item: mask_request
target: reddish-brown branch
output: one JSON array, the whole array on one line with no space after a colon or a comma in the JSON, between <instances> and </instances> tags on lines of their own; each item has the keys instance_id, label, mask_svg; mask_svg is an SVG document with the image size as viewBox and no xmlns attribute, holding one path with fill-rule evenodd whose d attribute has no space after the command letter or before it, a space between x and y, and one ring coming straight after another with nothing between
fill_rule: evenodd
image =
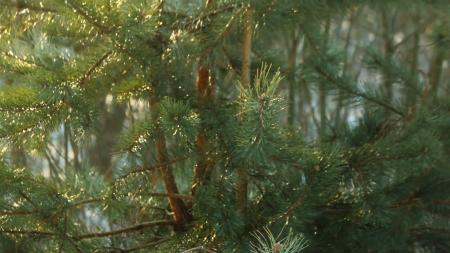
<instances>
[{"instance_id":1,"label":"reddish-brown branch","mask_svg":"<svg viewBox=\"0 0 450 253\"><path fill-rule=\"evenodd\" d=\"M173 195L177 195L179 193L178 188L176 184L175 179L170 166L166 164L165 166L161 166L161 170L166 190L168 197L169 203L173 212L174 223L177 230L183 230L185 225L189 219L186 207L182 199L173 197ZM160 163L166 163L168 154L167 156L166 144L164 136L160 133L156 140L157 158Z\"/></svg>"},{"instance_id":2,"label":"reddish-brown branch","mask_svg":"<svg viewBox=\"0 0 450 253\"><path fill-rule=\"evenodd\" d=\"M157 124L155 129L156 133L156 153L157 160L159 164L164 164L160 168L168 198L171 209L173 212L174 226L175 230L185 230L185 225L191 218L184 203L182 199L174 196L179 194L179 193L171 167L168 163L168 154L167 150L165 137L160 128L158 124ZM150 102L150 110L151 110L153 119L157 122L158 116L156 106L156 101L154 97Z\"/></svg>"}]
</instances>

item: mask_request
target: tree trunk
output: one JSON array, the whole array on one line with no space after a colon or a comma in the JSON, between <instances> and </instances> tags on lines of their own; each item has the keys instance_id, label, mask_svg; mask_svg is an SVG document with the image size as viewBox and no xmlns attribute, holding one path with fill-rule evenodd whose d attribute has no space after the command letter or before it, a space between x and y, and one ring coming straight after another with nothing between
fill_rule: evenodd
<instances>
[{"instance_id":1,"label":"tree trunk","mask_svg":"<svg viewBox=\"0 0 450 253\"><path fill-rule=\"evenodd\" d=\"M194 170L194 178L191 189L191 194L194 195L200 186L205 182L208 171L209 166L208 151L208 142L205 129L204 118L204 112L205 108L212 100L214 92L214 85L210 70L208 66L204 65L204 61L203 57L199 57L196 81L196 88L200 119L200 128L199 132L196 137L196 141L198 158L195 165ZM211 8L213 4L213 0L206 0L205 7L207 10Z\"/></svg>"},{"instance_id":2,"label":"tree trunk","mask_svg":"<svg viewBox=\"0 0 450 253\"><path fill-rule=\"evenodd\" d=\"M196 82L197 94L199 109L200 120L201 120L199 133L197 134L196 139L198 158L195 165L194 170L194 181L191 190L192 195L194 195L199 187L204 183L207 178L208 171L210 166L208 157L209 147L207 136L206 137L205 125L203 122L203 118L205 107L210 103L213 98L214 90L214 86L210 72L209 68L201 63L199 60L199 66L197 72L197 78Z\"/></svg>"},{"instance_id":3,"label":"tree trunk","mask_svg":"<svg viewBox=\"0 0 450 253\"><path fill-rule=\"evenodd\" d=\"M243 42L242 61L241 78L241 82L242 86L249 86L250 84L251 49L252 31L252 11L251 7L247 7L244 14L244 21ZM246 211L247 199L248 183L247 174L244 168L240 166L237 170L236 200L236 204L238 209L244 216Z\"/></svg>"}]
</instances>

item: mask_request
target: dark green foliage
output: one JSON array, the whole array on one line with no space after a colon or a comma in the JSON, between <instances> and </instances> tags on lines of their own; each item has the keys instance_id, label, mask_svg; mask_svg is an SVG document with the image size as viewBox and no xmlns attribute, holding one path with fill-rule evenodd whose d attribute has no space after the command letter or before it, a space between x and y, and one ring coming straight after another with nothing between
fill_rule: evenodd
<instances>
[{"instance_id":1,"label":"dark green foliage","mask_svg":"<svg viewBox=\"0 0 450 253\"><path fill-rule=\"evenodd\" d=\"M269 228L273 234L305 236L310 245L301 252L450 252L450 183L449 22L449 1L256 0L252 1L222 0L203 1L159 0L65 0L22 1L0 0L0 252L179 252L198 247L219 252L249 252L253 233ZM249 85L239 83L243 61L244 14L250 11L253 28ZM246 212L236 208L236 183L240 170L248 182ZM202 84L199 80L202 67L209 74ZM177 225L180 211L186 220Z\"/></svg>"}]
</instances>

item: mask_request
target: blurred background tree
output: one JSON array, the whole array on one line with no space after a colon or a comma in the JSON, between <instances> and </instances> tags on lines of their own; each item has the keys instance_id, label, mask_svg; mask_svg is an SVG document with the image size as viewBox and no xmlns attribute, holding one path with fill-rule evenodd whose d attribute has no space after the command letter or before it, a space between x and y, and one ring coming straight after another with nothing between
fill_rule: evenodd
<instances>
[{"instance_id":1,"label":"blurred background tree","mask_svg":"<svg viewBox=\"0 0 450 253\"><path fill-rule=\"evenodd\" d=\"M250 252L254 233L266 228L277 234L286 227L309 242L306 252L448 252L450 248L450 74L449 67L450 41L450 3L446 0L429 1L241 0L90 0L0 0L0 179L0 252L181 252L196 248L220 252Z\"/></svg>"}]
</instances>

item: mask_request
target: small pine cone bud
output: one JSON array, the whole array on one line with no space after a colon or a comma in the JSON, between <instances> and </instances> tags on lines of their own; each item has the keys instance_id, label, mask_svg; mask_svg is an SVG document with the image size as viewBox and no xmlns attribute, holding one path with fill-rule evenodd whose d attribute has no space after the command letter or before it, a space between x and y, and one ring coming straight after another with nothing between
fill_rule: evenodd
<instances>
[{"instance_id":1,"label":"small pine cone bud","mask_svg":"<svg viewBox=\"0 0 450 253\"><path fill-rule=\"evenodd\" d=\"M278 243L273 244L272 249L273 252L276 253L280 252L282 250L283 246L281 243L277 242Z\"/></svg>"}]
</instances>

